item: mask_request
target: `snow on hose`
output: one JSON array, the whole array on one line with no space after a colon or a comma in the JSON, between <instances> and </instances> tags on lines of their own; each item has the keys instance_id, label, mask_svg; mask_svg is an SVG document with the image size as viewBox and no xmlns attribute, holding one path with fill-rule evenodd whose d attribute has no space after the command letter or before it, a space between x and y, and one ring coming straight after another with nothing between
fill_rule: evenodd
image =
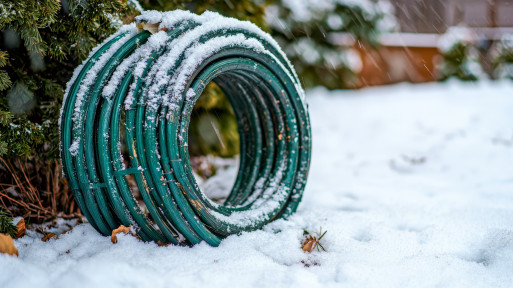
<instances>
[{"instance_id":1,"label":"snow on hose","mask_svg":"<svg viewBox=\"0 0 513 288\"><path fill-rule=\"evenodd\" d=\"M276 218L288 216L296 210L304 190L310 162L311 146L310 124L303 91L295 71L275 41L253 24L209 12L198 15L179 10L165 13L153 11L144 12L136 18L137 24L126 25L93 50L87 60L77 69L68 84L61 113L61 154L64 172L78 205L91 224L105 236L121 224L134 227L142 240L187 245L192 245L204 241L216 247L224 237L243 231L255 230ZM192 108L209 81L214 81L227 96L234 109L239 128L241 153L239 169L235 183L224 205L215 204L200 191L191 170L188 151L188 129ZM147 210L140 208L128 180L127 175L132 175ZM129 157L124 158L121 152L122 143L127 144Z\"/></svg>"}]
</instances>

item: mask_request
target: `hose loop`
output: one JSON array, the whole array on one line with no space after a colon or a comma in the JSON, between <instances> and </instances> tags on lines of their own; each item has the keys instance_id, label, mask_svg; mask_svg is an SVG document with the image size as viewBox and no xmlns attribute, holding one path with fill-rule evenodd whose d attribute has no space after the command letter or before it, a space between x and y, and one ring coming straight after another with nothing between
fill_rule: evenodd
<instances>
[{"instance_id":1,"label":"hose loop","mask_svg":"<svg viewBox=\"0 0 513 288\"><path fill-rule=\"evenodd\" d=\"M193 245L202 241L216 246L228 235L257 229L279 217L287 217L296 211L304 189L310 164L311 136L308 112L300 82L292 66L273 39L253 24L224 17L212 12L196 15L180 10L171 12L145 12L136 18L139 27L145 27L152 32L139 28L134 24L126 25L92 51L88 59L75 72L67 87L61 113L61 155L64 173L79 206L91 224L105 236L121 224L134 227L141 239L184 245ZM215 82L227 96L235 112L240 136L240 163L236 181L224 204L220 205L207 198L200 190L193 175L188 152L188 130L194 105L210 81ZM145 209L141 208L134 195L135 189L139 190ZM128 148L126 160L120 148L124 145ZM137 189L129 183L129 176L135 181Z\"/></svg>"}]
</instances>

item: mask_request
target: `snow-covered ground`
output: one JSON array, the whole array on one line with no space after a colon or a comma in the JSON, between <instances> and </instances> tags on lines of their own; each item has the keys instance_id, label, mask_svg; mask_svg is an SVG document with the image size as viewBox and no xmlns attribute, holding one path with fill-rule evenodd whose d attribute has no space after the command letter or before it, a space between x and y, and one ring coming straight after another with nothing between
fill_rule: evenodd
<instances>
[{"instance_id":1,"label":"snow-covered ground","mask_svg":"<svg viewBox=\"0 0 513 288\"><path fill-rule=\"evenodd\" d=\"M513 276L513 84L482 82L478 84L451 83L447 84L399 85L355 91L329 92L321 88L308 92L314 142L312 166L308 185L298 213L289 221L279 220L258 231L228 238L216 249L202 243L192 248L174 247L159 247L153 243L144 243L131 236L120 236L118 244L112 244L109 237L101 237L90 225L82 224L55 240L40 242L40 235L33 231L15 242L20 252L19 259L0 254L0 287L266 287L475 287L512 287ZM327 252L303 253L300 247L303 230L317 231L321 228L328 231L322 241Z\"/></svg>"}]
</instances>

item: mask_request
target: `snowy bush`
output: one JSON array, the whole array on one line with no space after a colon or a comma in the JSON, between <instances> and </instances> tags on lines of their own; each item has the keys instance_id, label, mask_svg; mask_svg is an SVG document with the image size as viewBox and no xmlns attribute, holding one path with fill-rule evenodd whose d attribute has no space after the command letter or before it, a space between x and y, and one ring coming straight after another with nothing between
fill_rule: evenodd
<instances>
[{"instance_id":1,"label":"snowy bush","mask_svg":"<svg viewBox=\"0 0 513 288\"><path fill-rule=\"evenodd\" d=\"M461 26L455 26L447 29L447 30L440 38L438 44L438 48L442 56L442 61L438 67L439 79L443 81L454 77L466 81L474 81L482 78L486 78L486 74L483 70L479 61L479 54L475 45L477 36L468 28Z\"/></svg>"},{"instance_id":2,"label":"snowy bush","mask_svg":"<svg viewBox=\"0 0 513 288\"><path fill-rule=\"evenodd\" d=\"M509 79L513 80L513 34L505 34L497 44L496 47L493 63L493 69L494 77L501 79Z\"/></svg>"},{"instance_id":3,"label":"snowy bush","mask_svg":"<svg viewBox=\"0 0 513 288\"><path fill-rule=\"evenodd\" d=\"M352 48L341 47L329 41L329 33L340 32L349 33L361 45L367 44L375 48L378 44L378 38L381 33L392 30L396 27L392 4L386 1L358 0L279 0L266 8L266 21L270 28L272 34L280 44L301 76L305 86L323 85L329 88L339 88L349 86L354 78L355 74L361 70L362 64L359 52Z\"/></svg>"}]
</instances>

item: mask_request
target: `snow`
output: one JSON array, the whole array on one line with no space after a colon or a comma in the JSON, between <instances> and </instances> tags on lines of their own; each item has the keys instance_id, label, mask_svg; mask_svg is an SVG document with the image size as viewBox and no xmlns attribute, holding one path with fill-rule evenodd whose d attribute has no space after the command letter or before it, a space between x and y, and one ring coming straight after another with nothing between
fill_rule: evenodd
<instances>
[{"instance_id":1,"label":"snow","mask_svg":"<svg viewBox=\"0 0 513 288\"><path fill-rule=\"evenodd\" d=\"M247 48L262 53L266 53L265 49L261 43L254 39L248 39L242 34L238 34L231 36L222 36L207 40L204 44L197 44L191 49L186 50L184 60L178 69L178 71L170 82L175 84L170 87L171 91L171 104L175 104L182 96L187 83L190 78L204 60L218 52L224 48L238 46ZM178 39L178 41L187 45L189 40L183 39ZM160 75L160 79L166 79L164 75ZM178 48L177 52L181 53L182 49ZM185 95L187 99L193 99L188 96L190 95ZM165 60L173 64L174 61ZM162 83L167 83L162 80L158 81ZM206 34L197 34L201 36ZM154 92L158 91L156 87ZM177 107L176 105L172 106L169 107ZM195 32L190 32L188 33L192 34ZM174 53L172 50L170 54ZM163 72L166 70L160 70Z\"/></svg>"},{"instance_id":2,"label":"snow","mask_svg":"<svg viewBox=\"0 0 513 288\"><path fill-rule=\"evenodd\" d=\"M126 34L121 38L110 46L98 59L90 69L87 73L85 77L80 84L80 87L76 96L75 107L73 117L72 116L73 121L77 121L81 118L82 114L81 107L82 107L84 98L90 86L96 85L96 81L100 71L104 68L104 66L121 47L137 33L135 25L131 24L132 29ZM93 56L93 53L89 54ZM67 83L72 83L71 81Z\"/></svg>"},{"instance_id":3,"label":"snow","mask_svg":"<svg viewBox=\"0 0 513 288\"><path fill-rule=\"evenodd\" d=\"M204 180L199 175L194 175L197 182L202 192L210 199L214 200L219 200L227 198L230 191L234 184L238 170L238 165L239 161L238 157L232 158L208 157L206 163L211 163L215 167L216 171L215 175L211 177Z\"/></svg>"},{"instance_id":4,"label":"snow","mask_svg":"<svg viewBox=\"0 0 513 288\"><path fill-rule=\"evenodd\" d=\"M473 31L468 28L464 26L450 26L447 30L438 40L438 49L442 52L446 53L450 51L454 46L459 43L467 44L471 44L475 43L477 39L477 35Z\"/></svg>"},{"instance_id":5,"label":"snow","mask_svg":"<svg viewBox=\"0 0 513 288\"><path fill-rule=\"evenodd\" d=\"M208 11L200 15L196 15L186 11L176 10L176 11L161 13L162 17L160 27L170 29L185 19L189 19L202 24L185 33L180 37L168 43L169 51L160 57L153 66L149 74L146 78L146 83L149 88L147 104L156 108L156 104L161 100L160 92L163 87L169 83L174 83L169 86L162 101L171 111L177 110L176 102L182 97L187 79L206 58L224 47L231 47L238 45L262 53L268 54L271 58L276 59L277 55L270 54L256 38L247 38L242 34L230 36L218 36L210 39L200 44L200 38L213 32L231 29L241 29L257 35L272 45L281 56L286 59L284 54L272 37L250 22L222 16L217 13ZM145 11L142 15L138 16L137 21L154 21L157 17L152 14L161 12ZM169 72L183 53L185 53L185 60L177 69L178 73L170 75ZM276 61L291 79L296 80L298 75L291 75L280 61ZM296 84L299 95L303 97L303 89Z\"/></svg>"},{"instance_id":6,"label":"snow","mask_svg":"<svg viewBox=\"0 0 513 288\"><path fill-rule=\"evenodd\" d=\"M167 34L162 31L151 36L146 44L136 49L134 53L120 64L106 87L101 91L106 98L113 94L128 69L134 66L134 75L136 79L142 76L147 60L152 52L167 45L167 51L161 55L152 66L149 73L145 76L147 99L145 104L155 109L162 103L174 112L178 107L177 102L182 99L185 89L186 80L193 74L198 66L208 57L223 48L236 46L250 49L259 53L266 54L276 61L290 78L294 81L299 82L298 78L294 71L289 71L284 65L291 66L289 62L283 63L277 60L278 55L274 55L265 48L259 39L245 35L241 33L234 35L212 37L205 41L200 39L211 33L217 31L224 31L240 29L256 35L269 43L284 60L286 57L272 37L250 22L222 16L218 13L207 11L200 15L181 10L167 12L145 11L135 18L137 22L159 23L159 30L174 30L178 24L183 25L187 22L195 22L200 24L184 33L172 41L169 41ZM134 101L132 94L136 86L132 85L124 105L128 110ZM298 83L295 83L300 96L304 97L304 92ZM186 59L176 68L177 62L183 55ZM162 89L167 86L167 91L162 95ZM175 67L176 73L168 73ZM77 97L77 104L83 98ZM102 67L102 63L93 66Z\"/></svg>"},{"instance_id":7,"label":"snow","mask_svg":"<svg viewBox=\"0 0 513 288\"><path fill-rule=\"evenodd\" d=\"M450 81L442 84L403 84L352 91L330 91L320 88L307 92L311 116L313 139L313 160L307 187L298 212L287 221L278 220L257 231L227 237L217 249L202 243L191 248L173 246L159 247L154 243L144 243L129 235L118 236L118 244L112 244L109 237L100 236L89 224L78 225L71 231L47 242L40 241L41 234L29 229L28 235L15 241L20 258L0 255L0 287L170 287L174 286L209 287L415 287L509 287L513 281L513 157L513 84L509 82L492 82L462 83ZM299 246L305 229L314 233L321 228L328 231L321 242L328 252L304 253Z\"/></svg>"},{"instance_id":8,"label":"snow","mask_svg":"<svg viewBox=\"0 0 513 288\"><path fill-rule=\"evenodd\" d=\"M161 22L162 18L162 13L158 11L152 10L148 11L146 11L140 15L136 16L135 19L138 22L157 23Z\"/></svg>"},{"instance_id":9,"label":"snow","mask_svg":"<svg viewBox=\"0 0 513 288\"><path fill-rule=\"evenodd\" d=\"M71 78L67 83L62 103L65 103L71 89L76 79L79 75L83 67L98 50L104 45L113 39L124 33L131 32L135 32L135 25L129 24L130 25L125 25L120 28L117 32L108 37L99 45L93 48L89 54L88 58L81 63L75 70ZM58 121L59 127L61 124L64 105L62 105L60 112L59 123Z\"/></svg>"}]
</instances>

